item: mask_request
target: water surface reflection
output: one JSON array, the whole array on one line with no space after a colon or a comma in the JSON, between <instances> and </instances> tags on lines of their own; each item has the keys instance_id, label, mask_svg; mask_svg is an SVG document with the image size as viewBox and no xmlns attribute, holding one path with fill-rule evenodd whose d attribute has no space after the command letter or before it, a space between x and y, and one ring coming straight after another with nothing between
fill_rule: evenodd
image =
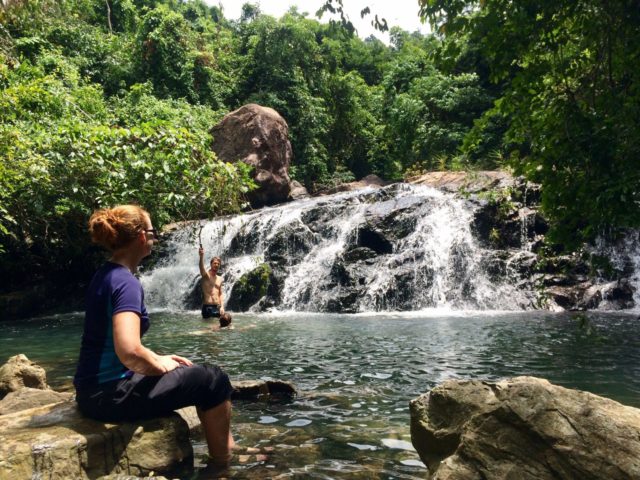
<instances>
[{"instance_id":1,"label":"water surface reflection","mask_svg":"<svg viewBox=\"0 0 640 480\"><path fill-rule=\"evenodd\" d=\"M410 443L408 401L448 378L498 379L518 375L542 376L557 384L603 395L632 406L640 406L640 337L636 314L591 313L586 316L540 312L511 313L334 315L326 314L239 314L234 317L235 330L210 333L197 312L154 312L146 344L162 353L176 352L197 361L222 364L234 379L277 378L295 383L301 395L291 402L238 402L234 412L234 433L239 444L249 447L274 447L269 458L237 465L230 475L240 478L424 478L425 471ZM76 314L4 323L0 341L1 361L21 352L47 369L51 386L69 387L80 340L82 315ZM205 452L204 442L198 438L195 446L198 457ZM184 479L200 473L182 472Z\"/></svg>"}]
</instances>

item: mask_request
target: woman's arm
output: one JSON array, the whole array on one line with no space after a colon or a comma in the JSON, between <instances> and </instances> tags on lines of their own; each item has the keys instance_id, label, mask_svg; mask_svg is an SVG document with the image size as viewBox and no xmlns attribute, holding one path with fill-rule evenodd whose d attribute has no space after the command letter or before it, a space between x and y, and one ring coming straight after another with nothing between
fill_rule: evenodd
<instances>
[{"instance_id":1,"label":"woman's arm","mask_svg":"<svg viewBox=\"0 0 640 480\"><path fill-rule=\"evenodd\" d=\"M175 355L159 355L142 345L140 339L140 322L138 314L131 312L119 312L112 316L114 342L115 352L122 363L129 369L136 373L153 376L161 375L170 371L176 368L180 365L191 365L190 361L182 357Z\"/></svg>"}]
</instances>

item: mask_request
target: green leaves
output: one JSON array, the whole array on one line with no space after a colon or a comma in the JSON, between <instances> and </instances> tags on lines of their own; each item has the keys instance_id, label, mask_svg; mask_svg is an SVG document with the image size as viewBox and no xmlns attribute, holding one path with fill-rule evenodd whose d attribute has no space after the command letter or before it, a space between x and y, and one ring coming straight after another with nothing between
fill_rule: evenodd
<instances>
[{"instance_id":1,"label":"green leaves","mask_svg":"<svg viewBox=\"0 0 640 480\"><path fill-rule=\"evenodd\" d=\"M52 70L48 75L43 67L24 62L15 68L0 71L5 87L0 93L0 185L0 274L16 285L33 270L72 275L94 267L81 259L89 250L85 224L93 209L120 203L139 203L149 210L158 226L174 221L215 216L239 211L244 205L244 193L254 186L244 165L238 167L218 161L209 147L211 139L206 131L217 114L204 107L194 107L182 101L162 101L148 95L144 86L136 87L129 93L107 104L98 85L84 82L73 74L78 71L62 60L65 68ZM165 117L150 122L153 117Z\"/></svg>"},{"instance_id":2,"label":"green leaves","mask_svg":"<svg viewBox=\"0 0 640 480\"><path fill-rule=\"evenodd\" d=\"M504 85L500 100L479 121L465 144L466 151L484 151L492 142L483 139L497 118L506 125L505 134L500 148L516 172L543 184L542 205L552 221L550 238L571 248L598 235L613 235L621 229L640 226L640 180L639 171L640 133L637 127L640 116L640 14L636 1L621 0L606 3L589 0L506 4L501 0L470 1L452 0L421 0L421 14L453 38L466 37L471 44L477 45L489 64L491 79Z\"/></svg>"}]
</instances>

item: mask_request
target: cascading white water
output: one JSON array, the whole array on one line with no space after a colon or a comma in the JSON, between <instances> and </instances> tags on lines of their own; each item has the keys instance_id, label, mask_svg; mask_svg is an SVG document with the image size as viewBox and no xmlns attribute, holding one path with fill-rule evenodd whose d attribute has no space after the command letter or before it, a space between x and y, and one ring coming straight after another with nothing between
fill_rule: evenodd
<instances>
[{"instance_id":1,"label":"cascading white water","mask_svg":"<svg viewBox=\"0 0 640 480\"><path fill-rule=\"evenodd\" d=\"M633 289L633 300L636 310L639 310L640 302L640 231L636 230L630 230L626 234L618 243L612 245L607 243L603 239L599 239L592 253L602 256L608 259L616 270L623 272L628 272L628 277Z\"/></svg>"},{"instance_id":2,"label":"cascading white water","mask_svg":"<svg viewBox=\"0 0 640 480\"><path fill-rule=\"evenodd\" d=\"M508 278L491 280L482 263L488 252L479 246L471 231L473 212L471 205L461 199L426 186L398 185L378 190L368 189L303 200L241 215L214 220L204 224L201 236L207 260L213 255L222 256L225 299L229 298L234 283L242 276L264 262L273 263L284 276L277 309L301 311L334 311L348 300L352 312L434 309L517 310L526 308L532 304L532 293L517 289ZM169 247L170 255L142 277L149 306L156 308L181 309L198 282L198 238L191 227L173 236ZM382 222L401 222L391 229L391 239L374 239L371 245L362 240L371 237L371 228ZM411 229L393 237L394 232L411 224ZM349 255L365 255L353 261Z\"/></svg>"}]
</instances>

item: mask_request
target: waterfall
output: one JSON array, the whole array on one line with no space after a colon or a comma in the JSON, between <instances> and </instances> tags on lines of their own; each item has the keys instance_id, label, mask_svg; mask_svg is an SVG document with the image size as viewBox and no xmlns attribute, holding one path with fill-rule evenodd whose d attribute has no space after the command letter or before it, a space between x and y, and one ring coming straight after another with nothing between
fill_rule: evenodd
<instances>
[{"instance_id":1,"label":"waterfall","mask_svg":"<svg viewBox=\"0 0 640 480\"><path fill-rule=\"evenodd\" d=\"M302 200L235 216L217 219L204 223L201 235L207 263L211 256L222 256L223 293L228 300L237 280L263 263L270 265L277 291L269 306L257 302L252 309L276 308L281 311L356 312L437 309L458 310L518 310L532 307L534 294L521 287L509 274L496 275L489 266L496 261L495 252L482 248L474 237L472 230L474 207L471 202L426 186L396 184L385 188L360 190ZM150 307L172 309L195 308L192 299L198 284L198 239L192 229L185 228L171 236L165 248L170 253L141 277Z\"/></svg>"},{"instance_id":2,"label":"waterfall","mask_svg":"<svg viewBox=\"0 0 640 480\"><path fill-rule=\"evenodd\" d=\"M597 241L595 247L590 252L607 259L615 270L622 272L629 281L633 290L633 300L636 311L640 305L640 230L629 230L618 242L611 244L600 238Z\"/></svg>"}]
</instances>

